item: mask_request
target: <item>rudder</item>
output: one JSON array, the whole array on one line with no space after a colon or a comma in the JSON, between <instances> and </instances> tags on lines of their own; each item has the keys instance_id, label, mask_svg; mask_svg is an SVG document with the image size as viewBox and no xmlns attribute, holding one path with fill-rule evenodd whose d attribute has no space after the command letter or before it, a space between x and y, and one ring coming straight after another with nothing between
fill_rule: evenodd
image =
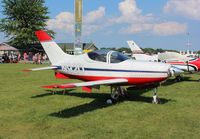
<instances>
[{"instance_id":1,"label":"rudder","mask_svg":"<svg viewBox=\"0 0 200 139\"><path fill-rule=\"evenodd\" d=\"M46 32L42 30L39 30L35 32L35 34L40 42L47 55L49 59L52 64L52 65L56 65L56 64L60 62L58 61L63 61L64 59L67 55L67 54L63 52L63 51L53 40Z\"/></svg>"}]
</instances>

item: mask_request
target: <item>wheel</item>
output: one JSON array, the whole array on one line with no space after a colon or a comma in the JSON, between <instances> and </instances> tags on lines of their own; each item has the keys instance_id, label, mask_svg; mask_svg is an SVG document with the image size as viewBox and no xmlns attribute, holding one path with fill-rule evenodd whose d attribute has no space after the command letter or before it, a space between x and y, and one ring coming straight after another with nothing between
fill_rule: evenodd
<instances>
[{"instance_id":1,"label":"wheel","mask_svg":"<svg viewBox=\"0 0 200 139\"><path fill-rule=\"evenodd\" d=\"M177 82L179 82L183 80L184 79L180 76L177 76L176 78Z\"/></svg>"},{"instance_id":2,"label":"wheel","mask_svg":"<svg viewBox=\"0 0 200 139\"><path fill-rule=\"evenodd\" d=\"M160 103L160 99L156 96L153 96L153 98L152 103L155 104L159 104Z\"/></svg>"},{"instance_id":3,"label":"wheel","mask_svg":"<svg viewBox=\"0 0 200 139\"><path fill-rule=\"evenodd\" d=\"M112 102L113 104L112 99L107 99L106 102L108 104L112 104Z\"/></svg>"}]
</instances>

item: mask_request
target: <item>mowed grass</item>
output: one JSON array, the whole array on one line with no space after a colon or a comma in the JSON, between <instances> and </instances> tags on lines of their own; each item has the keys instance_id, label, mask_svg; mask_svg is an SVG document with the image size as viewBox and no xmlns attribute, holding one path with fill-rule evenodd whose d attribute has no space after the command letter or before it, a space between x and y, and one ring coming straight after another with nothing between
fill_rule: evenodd
<instances>
[{"instance_id":1,"label":"mowed grass","mask_svg":"<svg viewBox=\"0 0 200 139\"><path fill-rule=\"evenodd\" d=\"M18 139L29 138L67 138L71 139L76 138L91 138L108 139L125 138L129 139L134 138L163 138L161 139L170 138L200 138L200 82L197 81L200 77L199 75L195 74L186 77L186 80L175 84L172 79L165 83L158 90L158 95L163 103L157 105L151 104L152 96L152 90L131 91L129 100L121 99L117 104L109 105L105 104L105 100L109 97L109 88L102 86L100 90L93 90L93 92L89 94L84 92L80 89L68 89L65 95L60 91L53 95L50 91L40 88L41 85L45 85L57 83L77 82L77 80L69 80L55 79L53 71L42 71L26 73L21 72L23 69L35 67L47 66L49 65L15 64L0 64L0 138L14 138Z\"/></svg>"}]
</instances>

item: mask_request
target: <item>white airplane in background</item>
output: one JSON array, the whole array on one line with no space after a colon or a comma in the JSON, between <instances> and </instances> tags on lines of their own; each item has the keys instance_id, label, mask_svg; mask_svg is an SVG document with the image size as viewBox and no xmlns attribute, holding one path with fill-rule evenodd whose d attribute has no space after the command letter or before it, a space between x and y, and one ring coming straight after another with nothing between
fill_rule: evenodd
<instances>
[{"instance_id":1,"label":"white airplane in background","mask_svg":"<svg viewBox=\"0 0 200 139\"><path fill-rule=\"evenodd\" d=\"M120 53L115 51L111 51L99 50L78 55L70 55L63 52L62 50L52 39L45 31L40 30L35 33L46 53L47 54L52 65L50 67L38 68L26 70L27 71L47 70L50 69L55 70L57 78L63 78L67 77L84 81L85 82L77 83L58 84L42 86L44 88L63 88L63 89L67 88L82 87L83 91L91 92L93 87L98 87L101 85L107 85L111 87L111 97L110 101L115 100L121 95L123 95L124 91L121 86L143 86L158 83L162 81L167 79L171 74L170 69L171 65L164 63L148 62L136 61ZM154 103L157 103L158 101L156 93L156 88L155 90L153 100Z\"/></svg>"},{"instance_id":2,"label":"white airplane in background","mask_svg":"<svg viewBox=\"0 0 200 139\"><path fill-rule=\"evenodd\" d=\"M175 75L177 80L179 81L182 80L180 73L185 72L199 72L200 70L200 58L190 58L175 52L163 52L165 53L160 53L157 55L151 55L153 56L142 54L133 54L133 56L137 59L135 60L152 61L161 61L172 65L172 66L171 70L175 73L172 75ZM142 51L138 45L133 41L127 41L128 44L132 51L134 52L134 50L138 51Z\"/></svg>"},{"instance_id":3,"label":"white airplane in background","mask_svg":"<svg viewBox=\"0 0 200 139\"><path fill-rule=\"evenodd\" d=\"M158 61L158 55L150 55L144 54L143 50L133 41L131 40L126 42L128 43L128 44L132 52L132 57L137 60L145 61L149 61L154 62Z\"/></svg>"}]
</instances>

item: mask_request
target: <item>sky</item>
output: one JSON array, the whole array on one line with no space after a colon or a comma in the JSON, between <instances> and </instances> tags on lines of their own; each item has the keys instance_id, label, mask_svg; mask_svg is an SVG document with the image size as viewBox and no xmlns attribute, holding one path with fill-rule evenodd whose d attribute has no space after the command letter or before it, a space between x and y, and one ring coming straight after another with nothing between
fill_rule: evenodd
<instances>
[{"instance_id":1,"label":"sky","mask_svg":"<svg viewBox=\"0 0 200 139\"><path fill-rule=\"evenodd\" d=\"M141 48L157 48L179 50L186 50L188 49L187 45L188 37L191 44L189 50L200 50L200 5L200 0L83 0L83 21L82 42L93 42L98 48L105 47L128 47L126 40L134 40ZM62 42L73 42L74 36L74 0L46 0L44 5L48 7L50 19L47 22L48 28L53 30L56 34L55 41L59 43ZM0 42L5 42L6 39L1 31L0 36ZM0 14L0 18L4 18L1 12Z\"/></svg>"}]
</instances>

